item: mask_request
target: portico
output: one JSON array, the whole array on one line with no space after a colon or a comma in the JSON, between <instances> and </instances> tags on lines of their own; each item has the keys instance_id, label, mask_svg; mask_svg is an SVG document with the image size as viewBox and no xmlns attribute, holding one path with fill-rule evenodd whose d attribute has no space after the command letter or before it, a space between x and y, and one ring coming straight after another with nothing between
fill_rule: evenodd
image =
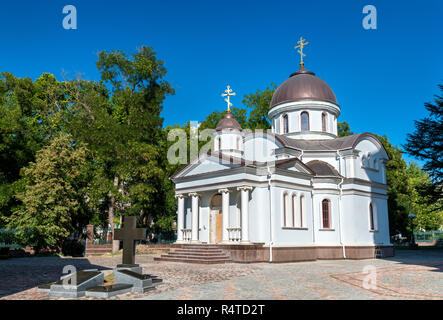
<instances>
[{"instance_id":1,"label":"portico","mask_svg":"<svg viewBox=\"0 0 443 320\"><path fill-rule=\"evenodd\" d=\"M250 244L249 229L249 223L250 197L253 187L248 185L243 185L238 187L223 187L212 190L201 192L179 193L176 195L177 203L177 243L185 243L198 244L202 243L213 244ZM232 192L237 196L231 197ZM241 210L234 210L239 207Z\"/></svg>"}]
</instances>

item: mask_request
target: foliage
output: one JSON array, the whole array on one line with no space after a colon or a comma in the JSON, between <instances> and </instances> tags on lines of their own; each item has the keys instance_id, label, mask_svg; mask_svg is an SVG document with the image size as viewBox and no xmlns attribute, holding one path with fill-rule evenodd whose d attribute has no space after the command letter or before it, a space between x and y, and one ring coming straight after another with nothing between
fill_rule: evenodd
<instances>
[{"instance_id":1,"label":"foliage","mask_svg":"<svg viewBox=\"0 0 443 320\"><path fill-rule=\"evenodd\" d=\"M14 196L23 186L19 181L21 168L25 167L30 161L34 161L36 152L43 146L47 144L60 129L60 125L67 108L65 97L61 84L55 80L54 75L44 74L34 82L29 78L18 78L9 73L3 72L0 76L0 216L8 216L20 204Z\"/></svg>"},{"instance_id":2,"label":"foliage","mask_svg":"<svg viewBox=\"0 0 443 320\"><path fill-rule=\"evenodd\" d=\"M421 190L421 194L428 199L430 204L440 201L442 197L443 163L443 96L435 95L434 104L430 103L425 103L425 108L430 114L423 119L415 122L415 132L407 135L407 142L404 147L406 152L419 159L425 161L423 168L428 172L433 182L433 186L431 185ZM443 85L439 85L440 90L443 92Z\"/></svg>"},{"instance_id":3,"label":"foliage","mask_svg":"<svg viewBox=\"0 0 443 320\"><path fill-rule=\"evenodd\" d=\"M64 256L68 256L79 257L83 256L84 251L85 247L82 243L77 240L65 240L62 246L62 253Z\"/></svg>"},{"instance_id":4,"label":"foliage","mask_svg":"<svg viewBox=\"0 0 443 320\"><path fill-rule=\"evenodd\" d=\"M391 235L400 233L404 235L411 235L412 229L412 224L408 214L415 214L414 225L414 229L418 228L422 230L432 230L439 227L442 222L442 212L437 210L435 206L425 204L427 199L422 197L419 193L420 188L431 183L427 174L414 163L407 164L403 158L403 154L401 149L391 144L386 136L377 136L385 148L390 159L386 165L386 178L389 188L387 191L388 197L388 205L390 228Z\"/></svg>"},{"instance_id":5,"label":"foliage","mask_svg":"<svg viewBox=\"0 0 443 320\"><path fill-rule=\"evenodd\" d=\"M350 126L347 121L342 121L344 122L339 122L337 123L337 127L338 137L343 137L353 135L355 134L350 130Z\"/></svg>"},{"instance_id":6,"label":"foliage","mask_svg":"<svg viewBox=\"0 0 443 320\"><path fill-rule=\"evenodd\" d=\"M258 90L254 93L246 94L242 102L246 107L250 109L249 117L246 128L253 130L258 129L263 129L263 130L271 128L271 124L267 116L272 98L273 95L277 87L275 83L271 83L269 87L268 85L265 90Z\"/></svg>"},{"instance_id":7,"label":"foliage","mask_svg":"<svg viewBox=\"0 0 443 320\"><path fill-rule=\"evenodd\" d=\"M15 229L23 244L32 245L38 250L44 248L59 249L66 238L82 220L89 220L88 212L84 210L88 183L87 160L87 149L81 144L74 144L70 135L60 133L52 140L50 145L43 148L37 152L36 161L31 163L26 167L22 169L22 177L26 182L26 186L23 192L17 194L16 196L23 204L14 211L11 216L6 218L8 228Z\"/></svg>"},{"instance_id":8,"label":"foliage","mask_svg":"<svg viewBox=\"0 0 443 320\"><path fill-rule=\"evenodd\" d=\"M163 101L168 94L175 92L163 78L166 73L163 62L155 57L155 52L150 47L143 47L129 57L123 51L99 52L97 67L101 74L102 81L98 83L87 81L75 81L70 84L70 96L75 113L69 120L69 129L77 139L87 142L92 153L97 170L91 188L91 196L98 212L108 210L108 221L114 221L114 211L127 215L154 216L173 213L167 203L166 195L173 187L171 182L167 180L166 170L167 166L164 134L161 129L163 120L160 116Z\"/></svg>"},{"instance_id":9,"label":"foliage","mask_svg":"<svg viewBox=\"0 0 443 320\"><path fill-rule=\"evenodd\" d=\"M431 195L422 196L421 190L428 188L432 183L427 173L419 167L417 163L411 162L407 168L407 172L411 189L410 195L411 209L415 215L414 222L414 229L415 231L419 230L424 231L438 230L443 224L443 210L441 205L437 202L431 203L430 201Z\"/></svg>"}]
</instances>

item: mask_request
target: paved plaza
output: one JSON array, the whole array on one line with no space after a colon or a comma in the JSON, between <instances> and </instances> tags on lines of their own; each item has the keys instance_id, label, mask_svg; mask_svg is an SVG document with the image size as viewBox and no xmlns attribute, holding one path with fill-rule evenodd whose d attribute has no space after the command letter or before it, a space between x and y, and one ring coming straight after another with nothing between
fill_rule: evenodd
<instances>
[{"instance_id":1,"label":"paved plaza","mask_svg":"<svg viewBox=\"0 0 443 320\"><path fill-rule=\"evenodd\" d=\"M443 299L443 250L430 250L402 251L398 250L395 257L385 259L363 260L326 260L311 262L272 264L267 263L239 264L198 265L169 262L155 262L152 255L136 255L136 262L143 266L144 273L156 275L163 279L164 283L155 290L144 294L127 293L110 299L329 299ZM27 300L62 299L49 297L47 293L38 293L36 286L58 280L65 265L73 265L79 270L96 268L103 271L106 276L112 272L112 267L121 262L121 257L100 256L102 257L76 258L46 257L16 258L0 261L0 299L20 299ZM367 281L369 275L368 270L376 271L376 284ZM370 287L362 285L365 281ZM96 299L85 297L81 299Z\"/></svg>"}]
</instances>

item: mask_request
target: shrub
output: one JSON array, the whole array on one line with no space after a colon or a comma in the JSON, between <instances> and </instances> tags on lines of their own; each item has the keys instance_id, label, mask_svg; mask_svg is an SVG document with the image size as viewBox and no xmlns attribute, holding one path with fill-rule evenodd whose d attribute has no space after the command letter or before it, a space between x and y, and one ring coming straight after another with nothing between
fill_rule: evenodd
<instances>
[{"instance_id":1,"label":"shrub","mask_svg":"<svg viewBox=\"0 0 443 320\"><path fill-rule=\"evenodd\" d=\"M84 253L85 247L82 243L77 240L67 240L63 243L62 250L62 254L65 256L81 257Z\"/></svg>"}]
</instances>

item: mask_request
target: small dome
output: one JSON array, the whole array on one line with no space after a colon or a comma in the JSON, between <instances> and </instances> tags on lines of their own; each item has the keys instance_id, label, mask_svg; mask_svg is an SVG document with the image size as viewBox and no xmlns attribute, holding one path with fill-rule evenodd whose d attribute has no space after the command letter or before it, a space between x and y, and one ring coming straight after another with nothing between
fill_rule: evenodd
<instances>
[{"instance_id":1,"label":"small dome","mask_svg":"<svg viewBox=\"0 0 443 320\"><path fill-rule=\"evenodd\" d=\"M241 131L243 130L233 115L229 112L225 114L225 115L222 119L218 124L216 128L216 131L221 131L227 129L231 129Z\"/></svg>"},{"instance_id":2,"label":"small dome","mask_svg":"<svg viewBox=\"0 0 443 320\"><path fill-rule=\"evenodd\" d=\"M275 106L283 103L307 100L315 100L328 102L338 104L334 93L327 83L318 77L316 77L314 73L307 70L302 66L298 71L294 73L282 84L278 87L273 96L271 101L270 108L271 109Z\"/></svg>"}]
</instances>

